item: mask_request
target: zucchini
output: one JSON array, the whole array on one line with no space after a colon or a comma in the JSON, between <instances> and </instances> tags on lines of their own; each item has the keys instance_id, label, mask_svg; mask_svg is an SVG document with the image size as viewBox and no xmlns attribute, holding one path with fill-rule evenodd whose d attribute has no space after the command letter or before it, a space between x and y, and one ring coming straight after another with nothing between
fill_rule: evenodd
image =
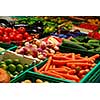
<instances>
[{"instance_id":1,"label":"zucchini","mask_svg":"<svg viewBox=\"0 0 100 100\"><path fill-rule=\"evenodd\" d=\"M63 39L62 44L63 46L67 46L68 47L80 49L85 50L86 50L88 49L84 47L71 41L66 39Z\"/></svg>"}]
</instances>

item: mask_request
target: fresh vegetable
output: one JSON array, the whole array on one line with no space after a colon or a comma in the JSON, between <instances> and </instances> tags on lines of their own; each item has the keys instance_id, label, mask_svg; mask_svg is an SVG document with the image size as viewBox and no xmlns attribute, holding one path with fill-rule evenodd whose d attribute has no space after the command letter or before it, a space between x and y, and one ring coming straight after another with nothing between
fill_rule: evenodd
<instances>
[{"instance_id":1,"label":"fresh vegetable","mask_svg":"<svg viewBox=\"0 0 100 100\"><path fill-rule=\"evenodd\" d=\"M18 29L10 28L6 27L8 28L1 29L3 28L0 28L0 42L4 42L9 44L12 43L16 43L17 45L21 45L21 43L23 43L25 41L32 41L33 37L27 32L26 33L26 29L23 27L19 27Z\"/></svg>"},{"instance_id":2,"label":"fresh vegetable","mask_svg":"<svg viewBox=\"0 0 100 100\"><path fill-rule=\"evenodd\" d=\"M29 65L26 64L22 65L19 59L8 59L0 61L0 68L1 68L7 71L11 78L11 79L15 77L15 76L29 68Z\"/></svg>"},{"instance_id":3,"label":"fresh vegetable","mask_svg":"<svg viewBox=\"0 0 100 100\"><path fill-rule=\"evenodd\" d=\"M53 77L65 79L70 80L76 82L80 82L80 81L83 77L84 76L88 73L91 69L92 68L96 65L95 60L99 58L100 56L99 54L94 55L90 57L86 56L87 57L83 57L79 54L71 53L58 53L51 55L49 53L48 57L49 57L47 62L41 67L36 69L36 68L34 69L33 67L33 71L34 71L41 74L45 74L49 76L53 76ZM54 57L56 56L59 58Z\"/></svg>"}]
</instances>

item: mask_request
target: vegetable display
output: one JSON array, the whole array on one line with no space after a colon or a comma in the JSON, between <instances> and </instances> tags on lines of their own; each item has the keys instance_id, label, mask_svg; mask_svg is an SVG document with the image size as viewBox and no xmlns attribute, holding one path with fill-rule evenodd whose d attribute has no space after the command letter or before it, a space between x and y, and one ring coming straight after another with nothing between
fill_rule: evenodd
<instances>
[{"instance_id":1,"label":"vegetable display","mask_svg":"<svg viewBox=\"0 0 100 100\"><path fill-rule=\"evenodd\" d=\"M58 78L60 78L74 81L75 82L80 82L81 79L96 65L95 60L100 57L100 55L98 54L95 55L90 57L86 56L87 57L83 57L79 54L71 53L59 53L59 52L55 54L48 54L48 58L49 57L47 62L40 68L39 69L36 67L33 68L34 71L38 73L47 75L52 76Z\"/></svg>"},{"instance_id":2,"label":"vegetable display","mask_svg":"<svg viewBox=\"0 0 100 100\"><path fill-rule=\"evenodd\" d=\"M15 43L19 45L20 43L21 45L23 41L31 41L33 37L27 32L26 33L26 29L24 27L20 27L17 29L12 28L14 29L10 28L8 28L0 27L0 42L9 43L7 44Z\"/></svg>"},{"instance_id":3,"label":"vegetable display","mask_svg":"<svg viewBox=\"0 0 100 100\"><path fill-rule=\"evenodd\" d=\"M76 50L76 49L82 51L90 52L91 53L95 53L95 54L100 52L100 46L99 48L100 44L100 40L93 39L88 37L89 36L82 37L84 36L78 36L78 37L70 39L71 40L65 40L65 38L62 42L61 48L60 48L62 51L66 48L70 48L68 49L73 48ZM74 50L73 49L73 51L74 51ZM77 52L78 52L78 51L77 50Z\"/></svg>"},{"instance_id":4,"label":"vegetable display","mask_svg":"<svg viewBox=\"0 0 100 100\"><path fill-rule=\"evenodd\" d=\"M59 47L56 45L59 45L60 42L58 42L62 40L60 38L59 41L55 40L55 38L51 37L47 37L49 38L46 38L41 41L42 40L35 39L34 38L33 43L26 42L24 46L21 46L16 49L16 53L29 56L33 58L37 58L37 59L39 62L45 59L46 59L48 53L57 53L55 52L59 51Z\"/></svg>"},{"instance_id":5,"label":"vegetable display","mask_svg":"<svg viewBox=\"0 0 100 100\"><path fill-rule=\"evenodd\" d=\"M6 59L8 60L2 61L4 60L0 61L0 68L1 68L7 71L11 78L17 77L15 76L22 72L29 68L29 65L26 64L22 65L19 60L20 59L12 59L14 60L10 59Z\"/></svg>"}]
</instances>

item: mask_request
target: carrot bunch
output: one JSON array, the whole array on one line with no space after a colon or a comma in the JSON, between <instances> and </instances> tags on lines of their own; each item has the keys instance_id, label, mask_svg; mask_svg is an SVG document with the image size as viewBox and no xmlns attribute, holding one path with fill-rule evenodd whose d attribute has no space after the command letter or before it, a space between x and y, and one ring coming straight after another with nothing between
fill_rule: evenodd
<instances>
[{"instance_id":1,"label":"carrot bunch","mask_svg":"<svg viewBox=\"0 0 100 100\"><path fill-rule=\"evenodd\" d=\"M61 53L59 52L55 54L48 54L48 60L40 69L36 69L38 68L36 67L33 68L34 71L39 73L44 74L58 78L61 78L71 80L75 82L79 82L92 68L96 65L95 62L96 59L100 57L100 55L98 54L95 55L90 57L86 56L87 57L83 57L79 54L71 53Z\"/></svg>"}]
</instances>

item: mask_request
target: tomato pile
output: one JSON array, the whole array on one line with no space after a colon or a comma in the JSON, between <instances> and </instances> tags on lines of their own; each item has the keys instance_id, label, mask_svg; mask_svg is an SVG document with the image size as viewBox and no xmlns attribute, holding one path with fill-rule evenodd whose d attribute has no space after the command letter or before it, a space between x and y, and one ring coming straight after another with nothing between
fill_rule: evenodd
<instances>
[{"instance_id":1,"label":"tomato pile","mask_svg":"<svg viewBox=\"0 0 100 100\"><path fill-rule=\"evenodd\" d=\"M24 39L26 41L31 41L32 40L32 36L27 32L26 33L26 29L23 27L19 27L18 29L12 28L10 28L6 27L8 28L2 27L0 27L0 42L9 43L9 44L14 42L15 43L22 43Z\"/></svg>"}]
</instances>

